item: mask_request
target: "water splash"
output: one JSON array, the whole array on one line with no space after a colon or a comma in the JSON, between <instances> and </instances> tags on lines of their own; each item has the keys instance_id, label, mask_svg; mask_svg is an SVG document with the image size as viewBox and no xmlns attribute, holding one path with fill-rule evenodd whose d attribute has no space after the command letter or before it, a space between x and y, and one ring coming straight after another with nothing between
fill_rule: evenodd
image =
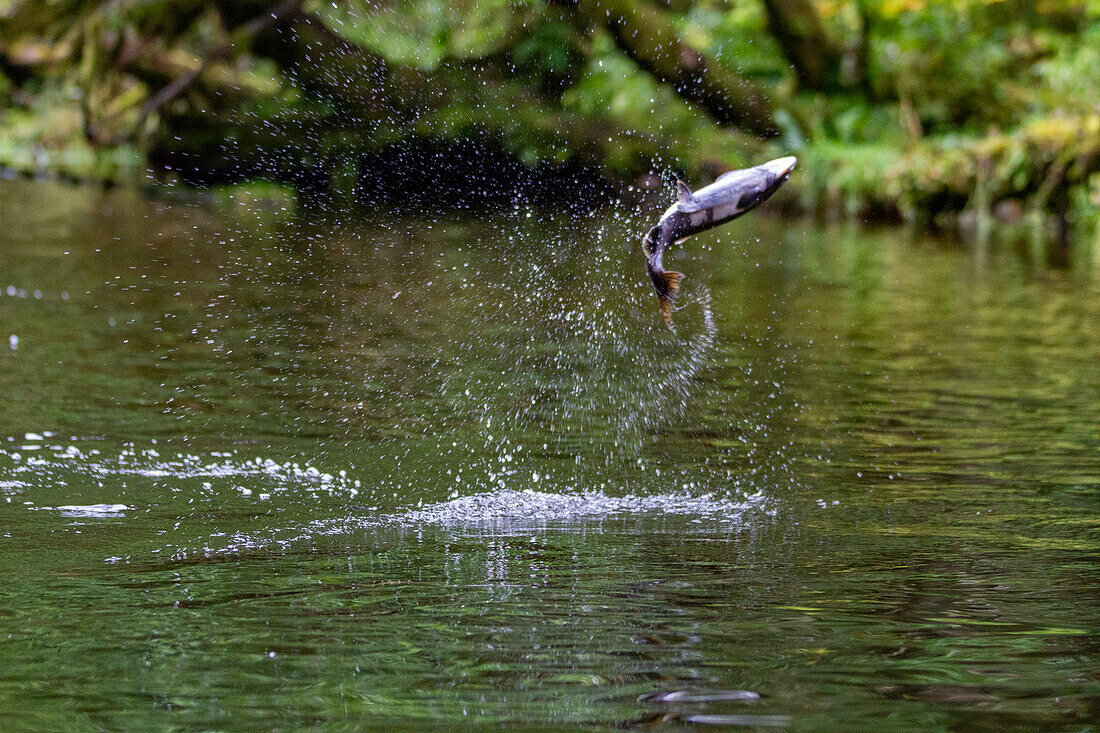
<instances>
[{"instance_id":1,"label":"water splash","mask_svg":"<svg viewBox=\"0 0 1100 733\"><path fill-rule=\"evenodd\" d=\"M613 479L644 493L666 490L657 473L646 476L635 467L648 442L689 415L698 390L697 374L712 360L717 330L708 289L702 280L687 281L673 332L661 325L633 233L639 226L631 215L620 214L596 227L577 214L532 224L529 211L520 210L499 222L496 239L461 251L469 256L462 264L454 299L473 306L449 311L444 328L452 336L438 357L449 373L442 389L461 419L477 427L469 445L471 452L495 454L489 488L523 490L529 477L545 469L538 464L548 455L559 459L552 476L558 485L581 485Z\"/></svg>"},{"instance_id":2,"label":"water splash","mask_svg":"<svg viewBox=\"0 0 1100 733\"><path fill-rule=\"evenodd\" d=\"M599 526L606 521L625 518L676 518L687 523L677 529L680 534L690 534L693 527L704 532L729 531L742 526L751 518L776 515L769 499L761 492L736 500L706 494L674 493L642 496L634 495L615 496L599 491L576 493L543 492L528 489L523 491L501 490L477 494L388 513L368 511L337 519L316 520L297 527L283 527L259 532L234 534L222 548L180 549L174 557L181 559L193 554L214 555L289 547L333 536L348 537L385 530L400 534L433 530L462 534L533 535L548 531L570 531Z\"/></svg>"},{"instance_id":3,"label":"water splash","mask_svg":"<svg viewBox=\"0 0 1100 733\"><path fill-rule=\"evenodd\" d=\"M637 232L644 228L635 212L546 212L523 202L474 224L420 212L353 229L340 222L300 222L250 240L250 249L232 257L229 292L266 291L263 310L229 296L212 301L198 330L234 373L234 392L265 391L299 412L317 410L312 420L328 422L338 415L350 444L371 442L375 463L390 472L373 483L418 498L474 494L486 491L618 486L638 495L667 492L670 487L721 492L729 486L728 476L684 475L673 482L644 466L654 462L653 443L691 417L701 385L697 375L713 362L717 332L710 293L703 276L686 280L673 332L662 326L642 263ZM247 338L247 348L234 348L234 334Z\"/></svg>"},{"instance_id":4,"label":"water splash","mask_svg":"<svg viewBox=\"0 0 1100 733\"><path fill-rule=\"evenodd\" d=\"M679 434L692 418L703 382L698 376L714 362L717 326L705 275L685 280L673 331L662 325L641 261L634 213L567 212L549 216L523 203L474 227L469 222L386 220L362 230L303 220L286 225L289 229L225 235L219 242L219 294L194 293L199 309L178 314L189 321L184 342L167 344L216 370L216 378L196 379L194 370L160 370L163 413L198 435L203 449L181 450L175 445L56 438L43 431L24 436L24 449L1 451L0 487L10 498L21 493L50 508L115 505L146 509L140 494L150 487L186 501L182 515L204 504L258 505L273 516L290 506L311 508L296 520L283 515L281 528L242 526L241 548L306 531L300 538L381 527L539 526L600 521L609 517L668 515L716 527L768 508L759 483L719 455L685 463L674 456L694 439ZM257 423L236 428L246 438L263 434L268 448L217 450L242 413L203 407L228 404L240 395L256 395L248 404ZM41 484L40 475L93 487L77 498ZM184 537L180 552L202 552L222 544ZM168 422L163 434L178 437L180 429Z\"/></svg>"},{"instance_id":5,"label":"water splash","mask_svg":"<svg viewBox=\"0 0 1100 733\"><path fill-rule=\"evenodd\" d=\"M115 518L123 516L125 512L134 508L124 504L91 504L89 505L63 505L55 507L40 507L39 510L58 511L62 517L76 518Z\"/></svg>"},{"instance_id":6,"label":"water splash","mask_svg":"<svg viewBox=\"0 0 1100 733\"><path fill-rule=\"evenodd\" d=\"M361 484L357 479L320 470L308 461L277 461L270 458L241 456L235 451L199 453L169 451L160 446L139 447L132 443L125 444L117 452L111 447L94 448L69 442L52 441L39 444L26 444L17 449L0 449L0 475L12 476L0 483L0 491L11 495L58 483L59 477L71 475L95 479L103 486L102 480L135 477L153 480L166 480L174 494L185 491L208 497L226 489L244 496L252 496L255 492L240 479L250 479L251 485L263 487L256 498L267 498L272 494L290 492L300 495L331 494L338 493L350 498L358 495ZM129 508L122 504L92 504L93 507L114 506ZM78 509L78 505L41 508ZM213 480L220 480L218 487L214 486Z\"/></svg>"},{"instance_id":7,"label":"water splash","mask_svg":"<svg viewBox=\"0 0 1100 733\"><path fill-rule=\"evenodd\" d=\"M507 524L528 527L570 524L594 518L608 518L626 515L657 514L680 515L718 523L739 521L747 511L763 509L766 497L759 494L737 501L708 494L696 495L684 492L641 496L634 495L611 496L599 491L589 491L572 494L550 493L529 489L524 491L505 490L467 496L391 515L385 519L389 523L412 526L431 525L451 527Z\"/></svg>"}]
</instances>

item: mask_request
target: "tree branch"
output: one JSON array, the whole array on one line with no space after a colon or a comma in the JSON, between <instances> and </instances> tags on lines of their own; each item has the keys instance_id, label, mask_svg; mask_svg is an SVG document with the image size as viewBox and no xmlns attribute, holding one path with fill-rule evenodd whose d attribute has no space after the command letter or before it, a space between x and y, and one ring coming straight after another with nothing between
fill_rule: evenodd
<instances>
[{"instance_id":1,"label":"tree branch","mask_svg":"<svg viewBox=\"0 0 1100 733\"><path fill-rule=\"evenodd\" d=\"M243 43L274 24L281 18L300 8L302 0L284 0L271 10L258 15L234 29L227 41L209 50L203 57L198 66L178 76L144 101L139 110L137 120L128 131L104 139L90 119L91 112L83 101L88 97L81 98L85 120L84 129L86 138L98 145L117 145L131 140L139 134L149 116L191 86L213 63L230 58L234 50Z\"/></svg>"},{"instance_id":2,"label":"tree branch","mask_svg":"<svg viewBox=\"0 0 1100 733\"><path fill-rule=\"evenodd\" d=\"M644 70L671 87L683 99L702 108L721 125L740 128L760 136L772 136L778 132L769 103L755 86L732 70L717 63L681 40L663 11L651 6L630 0L577 0L576 7L585 19L609 32L619 49Z\"/></svg>"},{"instance_id":3,"label":"tree branch","mask_svg":"<svg viewBox=\"0 0 1100 733\"><path fill-rule=\"evenodd\" d=\"M769 31L793 65L802 86L809 89L822 90L838 87L841 74L842 50L827 37L817 12L809 0L762 0L767 14Z\"/></svg>"}]
</instances>

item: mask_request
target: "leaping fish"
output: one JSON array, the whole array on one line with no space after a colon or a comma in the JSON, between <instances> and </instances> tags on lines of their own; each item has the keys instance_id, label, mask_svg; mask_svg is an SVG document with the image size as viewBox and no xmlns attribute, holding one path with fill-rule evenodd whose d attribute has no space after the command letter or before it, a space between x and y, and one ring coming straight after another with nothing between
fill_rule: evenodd
<instances>
[{"instance_id":1,"label":"leaping fish","mask_svg":"<svg viewBox=\"0 0 1100 733\"><path fill-rule=\"evenodd\" d=\"M679 200L665 211L658 223L648 232L642 243L647 271L657 292L661 314L666 324L670 326L673 306L683 275L678 272L663 270L663 253L672 242L679 243L688 237L739 217L767 199L788 179L796 164L796 158L792 156L773 160L755 167L727 172L711 184L693 193L684 182L677 181Z\"/></svg>"}]
</instances>

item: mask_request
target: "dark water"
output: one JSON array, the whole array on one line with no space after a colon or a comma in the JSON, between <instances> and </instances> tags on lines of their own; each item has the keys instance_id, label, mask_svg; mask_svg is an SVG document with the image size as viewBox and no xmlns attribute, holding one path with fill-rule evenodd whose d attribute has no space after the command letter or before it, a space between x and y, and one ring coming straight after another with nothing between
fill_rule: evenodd
<instances>
[{"instance_id":1,"label":"dark water","mask_svg":"<svg viewBox=\"0 0 1100 733\"><path fill-rule=\"evenodd\" d=\"M979 252L902 233L829 229L750 218L684 246L671 265L689 274L675 333L663 330L640 265L633 214L554 214L521 206L492 218L363 212L355 218L223 213L77 189L5 182L0 192L0 716L12 729L261 729L497 726L506 728L755 726L815 730L1097 730L1100 708L1100 287L1087 255L1067 271L1048 271L1011 246Z\"/></svg>"}]
</instances>

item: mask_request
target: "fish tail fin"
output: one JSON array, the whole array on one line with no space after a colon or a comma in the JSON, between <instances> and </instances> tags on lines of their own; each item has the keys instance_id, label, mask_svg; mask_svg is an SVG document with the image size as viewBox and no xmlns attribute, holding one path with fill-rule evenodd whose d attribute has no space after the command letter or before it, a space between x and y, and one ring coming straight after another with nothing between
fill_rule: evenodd
<instances>
[{"instance_id":1,"label":"fish tail fin","mask_svg":"<svg viewBox=\"0 0 1100 733\"><path fill-rule=\"evenodd\" d=\"M683 274L675 271L660 271L651 273L657 290L661 315L666 325L671 327L671 316L673 308L673 302L677 296Z\"/></svg>"},{"instance_id":2,"label":"fish tail fin","mask_svg":"<svg viewBox=\"0 0 1100 733\"><path fill-rule=\"evenodd\" d=\"M658 295L660 312L666 326L671 327L672 302L670 298Z\"/></svg>"},{"instance_id":3,"label":"fish tail fin","mask_svg":"<svg viewBox=\"0 0 1100 733\"><path fill-rule=\"evenodd\" d=\"M679 289L681 281L684 276L682 273L673 271L665 271L664 274L668 284L669 292L671 297L675 298Z\"/></svg>"}]
</instances>

